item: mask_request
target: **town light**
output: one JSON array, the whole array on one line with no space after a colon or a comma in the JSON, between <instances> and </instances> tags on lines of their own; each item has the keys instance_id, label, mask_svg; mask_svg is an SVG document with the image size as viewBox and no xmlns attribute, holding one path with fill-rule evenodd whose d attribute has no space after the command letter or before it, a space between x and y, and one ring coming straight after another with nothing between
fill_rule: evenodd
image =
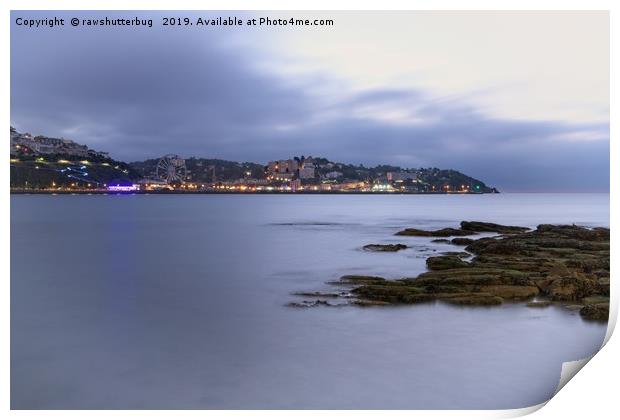
<instances>
[{"instance_id":1,"label":"town light","mask_svg":"<svg viewBox=\"0 0 620 420\"><path fill-rule=\"evenodd\" d=\"M139 189L139 185L137 184L126 185L122 185L116 184L118 185L111 185L107 186L108 191L121 192L125 192L138 191Z\"/></svg>"}]
</instances>

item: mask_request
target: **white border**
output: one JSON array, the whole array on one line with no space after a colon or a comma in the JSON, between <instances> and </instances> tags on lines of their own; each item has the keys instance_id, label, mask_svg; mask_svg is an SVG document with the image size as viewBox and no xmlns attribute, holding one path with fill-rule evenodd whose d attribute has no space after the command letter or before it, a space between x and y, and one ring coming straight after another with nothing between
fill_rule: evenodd
<instances>
[{"instance_id":1,"label":"white border","mask_svg":"<svg viewBox=\"0 0 620 420\"><path fill-rule=\"evenodd\" d=\"M57 0L52 3L48 0L5 0L0 6L3 10L2 29L0 33L3 63L0 69L4 95L1 107L5 128L10 125L10 91L10 68L8 60L10 51L9 32L10 10L239 10L610 10L611 30L611 138L615 137L618 109L614 106L617 93L613 70L618 71L617 59L618 37L618 2L603 0L580 1L576 0L529 0L513 1L471 0L466 3L458 0L384 0L380 1L364 0L349 3L343 0L259 0L222 0L204 1L180 0L170 1L104 0ZM617 338L611 340L580 373L578 380L571 381L544 409L537 412L533 417L542 418L583 419L584 417L606 419L618 413L614 389L618 383L620 346ZM514 417L534 412L546 404L517 410L491 411L300 411L292 413L285 411L123 411L108 412L104 411L11 411L11 417L30 418L42 416L55 418L105 418L111 415L120 418L165 418L169 416L198 418L208 417L230 418L245 414L260 418L287 418L293 415L300 418L348 418L363 419L377 416L397 418L466 418L477 419ZM0 266L3 272L1 312L3 337L8 338L10 322L9 257L9 223L10 219L9 180L9 164L4 162L1 173L4 192L2 198L2 235L5 239L0 250ZM615 280L618 265L616 255L618 200L617 196L619 164L617 146L611 141L611 186L612 276ZM8 339L1 350L4 362L3 376L0 383L5 413L9 411L10 369ZM606 339L608 340L615 325L618 309L618 289L612 286L612 317ZM572 370L580 363L572 363Z\"/></svg>"}]
</instances>

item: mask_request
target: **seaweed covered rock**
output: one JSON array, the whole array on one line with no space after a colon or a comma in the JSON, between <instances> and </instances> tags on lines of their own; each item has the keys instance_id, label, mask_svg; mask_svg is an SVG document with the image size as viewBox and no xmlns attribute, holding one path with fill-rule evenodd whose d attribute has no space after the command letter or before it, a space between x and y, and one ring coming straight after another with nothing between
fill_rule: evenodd
<instances>
[{"instance_id":1,"label":"seaweed covered rock","mask_svg":"<svg viewBox=\"0 0 620 420\"><path fill-rule=\"evenodd\" d=\"M476 234L476 232L472 231L455 228L445 228L437 230L432 231L413 228L407 228L403 230L396 233L396 235L401 236L408 236L431 237L439 237L462 236L467 236Z\"/></svg>"},{"instance_id":2,"label":"seaweed covered rock","mask_svg":"<svg viewBox=\"0 0 620 420\"><path fill-rule=\"evenodd\" d=\"M609 303L599 303L595 304L591 304L587 305L580 309L580 315L585 319L599 321L608 321L609 315Z\"/></svg>"},{"instance_id":3,"label":"seaweed covered rock","mask_svg":"<svg viewBox=\"0 0 620 420\"><path fill-rule=\"evenodd\" d=\"M425 292L424 288L409 285L398 282L393 282L392 284L380 285L363 285L352 290L353 294L365 300L397 304L395 303L408 304L430 301L434 299L434 296Z\"/></svg>"},{"instance_id":4,"label":"seaweed covered rock","mask_svg":"<svg viewBox=\"0 0 620 420\"><path fill-rule=\"evenodd\" d=\"M469 263L460 259L458 256L450 255L444 255L440 256L436 256L430 257L426 260L427 267L431 270L442 270L456 268L461 268L469 266Z\"/></svg>"},{"instance_id":5,"label":"seaweed covered rock","mask_svg":"<svg viewBox=\"0 0 620 420\"><path fill-rule=\"evenodd\" d=\"M363 250L367 251L378 252L396 252L408 248L407 245L402 244L371 244L363 246Z\"/></svg>"},{"instance_id":6,"label":"seaweed covered rock","mask_svg":"<svg viewBox=\"0 0 620 420\"><path fill-rule=\"evenodd\" d=\"M429 257L426 262L430 271L421 274L416 277L391 280L380 277L355 275L343 276L338 284L351 287L351 296L362 302L373 302L377 304L412 304L430 301L438 301L462 305L498 305L507 300L528 301L537 298L527 306L546 306L552 301L577 308L585 319L606 320L608 316L609 296L609 229L601 228L592 229L571 225L540 225L534 230L513 226L505 226L480 222L463 222L461 230L451 228L434 231L404 230L413 236L458 236L455 231L464 235L472 234L473 229L483 232L494 231L503 236L481 238L468 244L466 250L475 255L471 261L463 261L460 254L448 254Z\"/></svg>"},{"instance_id":7,"label":"seaweed covered rock","mask_svg":"<svg viewBox=\"0 0 620 420\"><path fill-rule=\"evenodd\" d=\"M476 305L480 306L497 305L503 303L503 298L486 293L473 293L471 294L453 295L449 297L443 298L441 300L447 303L461 305Z\"/></svg>"},{"instance_id":8,"label":"seaweed covered rock","mask_svg":"<svg viewBox=\"0 0 620 420\"><path fill-rule=\"evenodd\" d=\"M531 301L533 302L528 302L527 305L528 307L537 308L545 308L553 304L549 301Z\"/></svg>"},{"instance_id":9,"label":"seaweed covered rock","mask_svg":"<svg viewBox=\"0 0 620 420\"><path fill-rule=\"evenodd\" d=\"M500 224L484 222L472 221L463 221L460 223L461 229L470 231L479 232L492 232L506 234L522 233L531 229L525 227L500 225Z\"/></svg>"},{"instance_id":10,"label":"seaweed covered rock","mask_svg":"<svg viewBox=\"0 0 620 420\"><path fill-rule=\"evenodd\" d=\"M446 252L442 252L442 255L449 256L454 256L460 258L468 258L472 256L472 255L467 252L461 251L448 251Z\"/></svg>"},{"instance_id":11,"label":"seaweed covered rock","mask_svg":"<svg viewBox=\"0 0 620 420\"><path fill-rule=\"evenodd\" d=\"M458 238L454 238L449 242L455 245L464 246L470 245L470 244L474 243L475 240L470 238L464 238L460 237Z\"/></svg>"},{"instance_id":12,"label":"seaweed covered rock","mask_svg":"<svg viewBox=\"0 0 620 420\"><path fill-rule=\"evenodd\" d=\"M306 301L298 302L291 302L286 306L297 308L309 308L319 306L335 306L331 304L326 300L318 300L310 301L304 300Z\"/></svg>"},{"instance_id":13,"label":"seaweed covered rock","mask_svg":"<svg viewBox=\"0 0 620 420\"><path fill-rule=\"evenodd\" d=\"M558 276L552 275L547 277L549 284L543 290L544 294L553 300L568 301L577 301L582 299L595 293L596 291L597 284L596 280L587 277L579 273L573 273L572 275L562 276Z\"/></svg>"},{"instance_id":14,"label":"seaweed covered rock","mask_svg":"<svg viewBox=\"0 0 620 420\"><path fill-rule=\"evenodd\" d=\"M391 284L390 281L382 277L375 276L355 275L345 275L340 278L340 282L335 282L338 284L354 284L352 285L367 284L376 285Z\"/></svg>"}]
</instances>

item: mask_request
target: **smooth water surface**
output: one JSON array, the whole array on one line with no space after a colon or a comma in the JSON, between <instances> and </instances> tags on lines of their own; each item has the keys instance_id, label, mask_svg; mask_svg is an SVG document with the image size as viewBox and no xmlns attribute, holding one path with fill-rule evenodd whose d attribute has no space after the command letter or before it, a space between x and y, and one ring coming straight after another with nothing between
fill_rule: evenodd
<instances>
[{"instance_id":1,"label":"smooth water surface","mask_svg":"<svg viewBox=\"0 0 620 420\"><path fill-rule=\"evenodd\" d=\"M591 226L609 226L609 196L605 194L500 194L496 195L351 195L146 195L72 196L18 195L11 198L11 404L13 409L180 409L184 408L401 409L485 409L518 408L540 403L552 395L558 383L562 362L582 358L599 350L607 325L583 321L577 313L557 307L529 308L519 303L490 308L460 307L438 303L382 308L337 307L287 308L294 291L331 290L325 283L346 274L372 274L395 278L424 272L425 257L459 247L431 243L428 238L393 237L402 227L435 228L458 225L459 220L477 220L532 226L542 223L574 223ZM371 253L360 250L364 244L405 242L413 247L397 253Z\"/></svg>"}]
</instances>

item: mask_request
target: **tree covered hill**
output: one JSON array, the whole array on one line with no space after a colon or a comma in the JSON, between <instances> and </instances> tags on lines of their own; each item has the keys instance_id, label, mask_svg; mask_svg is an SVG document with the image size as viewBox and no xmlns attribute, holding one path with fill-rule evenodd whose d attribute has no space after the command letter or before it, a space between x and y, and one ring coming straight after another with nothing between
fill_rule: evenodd
<instances>
[{"instance_id":1,"label":"tree covered hill","mask_svg":"<svg viewBox=\"0 0 620 420\"><path fill-rule=\"evenodd\" d=\"M35 136L18 132L11 126L11 188L46 188L58 186L100 187L106 184L137 182L142 179L157 179L156 169L160 158L128 163L111 159L106 152L98 152L70 140ZM379 165L371 167L331 161L323 157L301 157L293 157L287 162L296 161L294 168L299 168L308 163L313 168L309 176L305 172L301 183L308 185L323 183L347 183L364 182L375 185L395 184L401 191L422 192L438 192L463 191L484 193L499 192L494 188L487 186L484 182L452 169L424 168L406 168L390 165ZM185 159L185 181L202 184L250 179L267 181L268 164L191 157ZM293 174L292 180L301 175L297 169L297 175Z\"/></svg>"}]
</instances>

